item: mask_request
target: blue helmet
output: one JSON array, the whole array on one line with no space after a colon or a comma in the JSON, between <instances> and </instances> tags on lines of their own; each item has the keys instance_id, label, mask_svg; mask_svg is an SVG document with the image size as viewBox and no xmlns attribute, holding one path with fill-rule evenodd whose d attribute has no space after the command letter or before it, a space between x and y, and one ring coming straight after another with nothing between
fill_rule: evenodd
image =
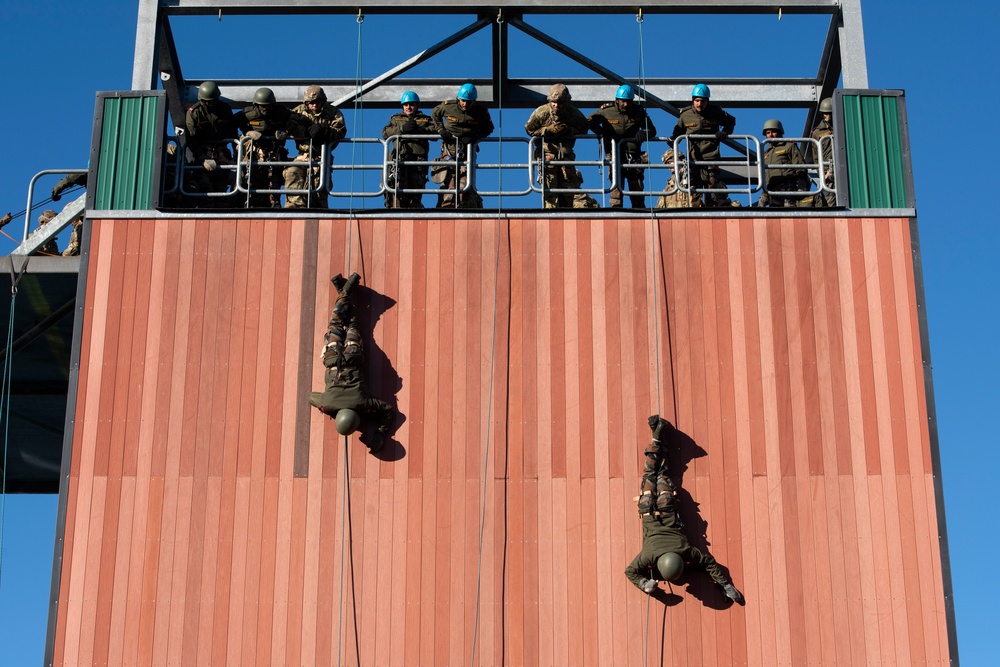
<instances>
[{"instance_id":1,"label":"blue helmet","mask_svg":"<svg viewBox=\"0 0 1000 667\"><path fill-rule=\"evenodd\" d=\"M691 97L694 98L699 97L707 99L710 99L711 93L709 87L705 84L699 82L692 90Z\"/></svg>"},{"instance_id":2,"label":"blue helmet","mask_svg":"<svg viewBox=\"0 0 1000 667\"><path fill-rule=\"evenodd\" d=\"M419 96L413 91L407 91L402 94L400 101L400 104L415 103L419 103L420 101Z\"/></svg>"},{"instance_id":3,"label":"blue helmet","mask_svg":"<svg viewBox=\"0 0 1000 667\"><path fill-rule=\"evenodd\" d=\"M632 101L635 95L635 92L632 86L628 84L623 84L616 89L615 100L625 100Z\"/></svg>"},{"instance_id":4,"label":"blue helmet","mask_svg":"<svg viewBox=\"0 0 1000 667\"><path fill-rule=\"evenodd\" d=\"M477 100L478 94L476 87L470 83L464 83L459 89L457 93L458 100L473 101Z\"/></svg>"}]
</instances>

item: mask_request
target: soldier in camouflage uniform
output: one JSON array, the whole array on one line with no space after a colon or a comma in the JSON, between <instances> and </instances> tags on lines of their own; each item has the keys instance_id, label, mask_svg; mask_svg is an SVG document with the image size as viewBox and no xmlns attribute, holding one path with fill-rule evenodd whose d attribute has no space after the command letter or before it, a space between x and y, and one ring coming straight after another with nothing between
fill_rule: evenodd
<instances>
[{"instance_id":1,"label":"soldier in camouflage uniform","mask_svg":"<svg viewBox=\"0 0 1000 667\"><path fill-rule=\"evenodd\" d=\"M88 173L77 173L68 175L59 180L51 191L51 198L53 202L60 201L63 192L73 187L86 187L88 180ZM82 224L82 217L78 217L72 223L72 229L70 238L67 247L62 251L62 256L76 256L80 254L80 228Z\"/></svg>"},{"instance_id":2,"label":"soldier in camouflage uniform","mask_svg":"<svg viewBox=\"0 0 1000 667\"><path fill-rule=\"evenodd\" d=\"M311 125L317 125L325 129L321 137L309 141L309 137L297 138L296 145L300 154L294 158L294 162L311 162L318 163L321 159L324 144L330 152L346 135L346 123L343 115L334 105L327 103L327 97L323 88L317 85L312 85L305 90L303 103L293 109L293 113L299 114L310 121ZM310 167L287 166L283 172L285 190L305 190L310 187L305 170L310 169L312 174L311 185L317 191L308 195L298 194L285 194L285 208L305 208L309 202L308 208L328 208L328 198L326 190L323 186L320 165Z\"/></svg>"},{"instance_id":3,"label":"soldier in camouflage uniform","mask_svg":"<svg viewBox=\"0 0 1000 667\"><path fill-rule=\"evenodd\" d=\"M393 147L389 157L391 163L389 169L390 186L399 189L421 190L426 188L428 167L402 164L399 162L412 161L428 161L429 143L426 139L402 139L392 142ZM402 111L391 116L382 133L383 139L404 135L437 135L432 118L419 110L419 96L414 91L405 91L401 97L400 103ZM396 208L413 209L423 208L421 193L391 192L387 190L384 195L386 208Z\"/></svg>"},{"instance_id":4,"label":"soldier in camouflage uniform","mask_svg":"<svg viewBox=\"0 0 1000 667\"><path fill-rule=\"evenodd\" d=\"M758 207L795 207L812 205L812 198L789 195L776 195L771 193L780 192L808 192L810 187L805 168L789 168L782 165L803 165L805 161L797 145L793 141L772 141L783 138L783 127L779 120L769 119L764 123L763 132L766 139L772 140L767 146L763 159L765 166L765 188L758 201Z\"/></svg>"},{"instance_id":5,"label":"soldier in camouflage uniform","mask_svg":"<svg viewBox=\"0 0 1000 667\"><path fill-rule=\"evenodd\" d=\"M455 100L446 100L433 109L432 116L435 128L442 140L441 155L437 161L464 163L472 159L468 147L493 133L494 127L488 109L477 102L478 92L473 84L467 82L459 88ZM432 180L442 183L437 208L455 208L456 169L451 165L432 168ZM459 194L458 208L482 209L482 199L472 186L463 193L468 177L467 167L462 166L457 169Z\"/></svg>"},{"instance_id":6,"label":"soldier in camouflage uniform","mask_svg":"<svg viewBox=\"0 0 1000 667\"><path fill-rule=\"evenodd\" d=\"M552 86L547 95L548 103L537 108L531 115L525 125L525 129L530 136L542 138L540 152L545 159L543 204L545 208L597 208L597 201L583 193L553 193L552 189L580 189L584 180L578 169L572 165L551 165L551 161L572 161L576 159L574 151L575 136L586 133L589 126L587 119L574 105L570 104L571 96L565 84L557 83Z\"/></svg>"},{"instance_id":7,"label":"soldier in camouflage uniform","mask_svg":"<svg viewBox=\"0 0 1000 667\"><path fill-rule=\"evenodd\" d=\"M234 171L218 168L235 164L230 146L236 139L238 132L236 118L230 106L220 100L221 93L216 83L207 80L199 86L197 103L187 110L185 121L186 128L185 177L185 192L198 194L225 193L231 190L235 181ZM227 197L194 197L195 204L200 207L231 207L233 202Z\"/></svg>"},{"instance_id":8,"label":"soldier in camouflage uniform","mask_svg":"<svg viewBox=\"0 0 1000 667\"><path fill-rule=\"evenodd\" d=\"M689 140L689 154L694 162L713 161L720 159L720 141L732 133L735 128L736 119L721 108L710 104L710 88L704 84L697 84L692 91L692 105L682 109L670 139L673 146L680 135L714 135L708 139ZM692 189L706 188L715 189L723 187L718 166L703 166L699 165L692 168L690 176ZM694 193L692 200L694 206L702 206L702 200L699 193ZM705 199L709 205L720 205L714 196Z\"/></svg>"},{"instance_id":9,"label":"soldier in camouflage uniform","mask_svg":"<svg viewBox=\"0 0 1000 667\"><path fill-rule=\"evenodd\" d=\"M656 209L677 208L683 208L692 207L691 194L680 189L679 185L687 186L687 163L683 154L677 153L677 165L674 169L675 150L669 148L662 157L663 163L671 166L672 174L666 185L666 191L677 189L673 193L661 195L658 199Z\"/></svg>"},{"instance_id":10,"label":"soldier in camouflage uniform","mask_svg":"<svg viewBox=\"0 0 1000 667\"><path fill-rule=\"evenodd\" d=\"M601 136L607 160L611 160L611 152L613 148L613 141L617 139L622 178L627 182L629 190L640 191L644 189L644 168L624 168L625 165L639 165L648 163L648 157L641 149L642 144L650 137L655 137L656 129L643 106L633 101L636 92L631 85L623 84L617 89L614 103L607 103L588 117L589 127L596 134ZM622 190L617 187L610 192L610 207L623 207ZM645 208L645 197L641 195L630 195L632 208Z\"/></svg>"},{"instance_id":11,"label":"soldier in camouflage uniform","mask_svg":"<svg viewBox=\"0 0 1000 667\"><path fill-rule=\"evenodd\" d=\"M254 163L243 172L243 186L251 191L248 200L250 207L267 208L281 208L280 192L258 193L252 191L260 189L280 190L283 184L283 167L277 165L259 164L265 162L279 162L287 160L288 154L285 144L290 135L299 138L309 138L322 143L326 134L326 126L312 122L305 117L277 103L272 90L268 88L261 88L256 91L253 103L235 115L237 126L244 132L241 140L245 145L243 159Z\"/></svg>"},{"instance_id":12,"label":"soldier in camouflage uniform","mask_svg":"<svg viewBox=\"0 0 1000 667\"><path fill-rule=\"evenodd\" d=\"M648 423L652 431L652 442L646 448L642 482L638 505L642 523L643 542L641 550L627 567L624 574L638 588L649 595L658 589L657 579L667 576L660 568L661 559L666 554L679 554L682 571L684 563L697 566L705 570L727 598L741 605L746 604L742 594L724 573L712 555L691 545L683 530L684 525L678 513L677 490L669 475L665 446L674 429L673 425L656 415L649 417ZM681 572L677 571L674 576L679 576Z\"/></svg>"},{"instance_id":13,"label":"soldier in camouflage uniform","mask_svg":"<svg viewBox=\"0 0 1000 667\"><path fill-rule=\"evenodd\" d=\"M338 298L333 309L322 354L322 362L325 369L325 392L311 392L308 398L309 404L337 420L338 431L346 435L357 429L359 423L342 431L341 427L348 416L359 418L374 418L377 422L377 430L369 446L371 453L377 452L382 446L395 416L395 409L389 404L371 396L366 385L363 368L363 344L350 295L359 280L359 274L355 273L345 280L340 273L331 280L338 291Z\"/></svg>"},{"instance_id":14,"label":"soldier in camouflage uniform","mask_svg":"<svg viewBox=\"0 0 1000 667\"><path fill-rule=\"evenodd\" d=\"M821 101L819 108L821 118L811 134L811 138L819 142L823 163L823 179L826 187L835 188L833 156L833 131L832 116L833 106L831 98L826 98ZM836 206L836 192L824 191L814 196L814 205L832 207ZM819 163L815 145L810 142L805 155L807 163L813 164Z\"/></svg>"},{"instance_id":15,"label":"soldier in camouflage uniform","mask_svg":"<svg viewBox=\"0 0 1000 667\"><path fill-rule=\"evenodd\" d=\"M60 255L57 245L56 239L52 237L39 247L36 252L40 255L56 256ZM48 209L41 214L38 219L38 227L28 236L30 238L38 234L42 226L48 223L58 215L56 211Z\"/></svg>"}]
</instances>

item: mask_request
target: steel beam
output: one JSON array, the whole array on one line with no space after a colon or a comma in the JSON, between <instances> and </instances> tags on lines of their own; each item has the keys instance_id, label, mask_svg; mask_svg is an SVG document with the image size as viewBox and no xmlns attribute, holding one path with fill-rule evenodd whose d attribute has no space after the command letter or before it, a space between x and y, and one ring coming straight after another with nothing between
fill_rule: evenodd
<instances>
[{"instance_id":1,"label":"steel beam","mask_svg":"<svg viewBox=\"0 0 1000 667\"><path fill-rule=\"evenodd\" d=\"M132 90L156 90L158 76L155 61L158 55L158 49L160 9L163 0L140 0L138 11L132 82Z\"/></svg>"}]
</instances>

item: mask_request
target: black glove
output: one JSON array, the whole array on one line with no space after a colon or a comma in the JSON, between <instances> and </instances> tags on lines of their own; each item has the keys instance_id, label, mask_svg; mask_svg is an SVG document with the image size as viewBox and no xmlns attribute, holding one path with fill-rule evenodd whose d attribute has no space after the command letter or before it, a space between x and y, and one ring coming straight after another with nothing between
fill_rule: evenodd
<instances>
[{"instance_id":1,"label":"black glove","mask_svg":"<svg viewBox=\"0 0 1000 667\"><path fill-rule=\"evenodd\" d=\"M281 130L277 130L274 135L276 140L281 141L285 141L288 137L288 132Z\"/></svg>"},{"instance_id":2,"label":"black glove","mask_svg":"<svg viewBox=\"0 0 1000 667\"><path fill-rule=\"evenodd\" d=\"M634 136L634 141L639 144L644 143L647 139L647 134L645 130L640 129Z\"/></svg>"},{"instance_id":3,"label":"black glove","mask_svg":"<svg viewBox=\"0 0 1000 667\"><path fill-rule=\"evenodd\" d=\"M418 124L414 119L409 119L402 127L402 132L405 134L412 134L418 132L419 128Z\"/></svg>"},{"instance_id":4,"label":"black glove","mask_svg":"<svg viewBox=\"0 0 1000 667\"><path fill-rule=\"evenodd\" d=\"M724 595L731 600L742 606L745 605L745 599L741 592L730 582L720 584L723 589Z\"/></svg>"},{"instance_id":5,"label":"black glove","mask_svg":"<svg viewBox=\"0 0 1000 667\"><path fill-rule=\"evenodd\" d=\"M439 135L444 141L449 142L454 142L456 138L452 133L445 128L442 128L439 133Z\"/></svg>"},{"instance_id":6,"label":"black glove","mask_svg":"<svg viewBox=\"0 0 1000 667\"><path fill-rule=\"evenodd\" d=\"M310 125L307 131L310 138L316 140L322 138L325 133L325 127L319 123L315 123Z\"/></svg>"},{"instance_id":7,"label":"black glove","mask_svg":"<svg viewBox=\"0 0 1000 667\"><path fill-rule=\"evenodd\" d=\"M721 130L716 133L716 139L721 141L726 139L729 136L728 133L723 130Z\"/></svg>"},{"instance_id":8,"label":"black glove","mask_svg":"<svg viewBox=\"0 0 1000 667\"><path fill-rule=\"evenodd\" d=\"M51 197L52 201L59 201L61 198L61 193L69 187L69 177L67 176L58 181L53 188L51 193Z\"/></svg>"}]
</instances>

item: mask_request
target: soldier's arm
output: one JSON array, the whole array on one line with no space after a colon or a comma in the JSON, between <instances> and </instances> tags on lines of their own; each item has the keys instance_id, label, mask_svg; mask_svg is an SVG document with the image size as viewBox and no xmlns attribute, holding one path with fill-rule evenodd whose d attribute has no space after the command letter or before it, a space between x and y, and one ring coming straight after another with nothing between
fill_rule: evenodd
<instances>
[{"instance_id":1,"label":"soldier's arm","mask_svg":"<svg viewBox=\"0 0 1000 667\"><path fill-rule=\"evenodd\" d=\"M437 106L432 110L432 114L431 116L435 133L441 133L445 128L443 121L443 103Z\"/></svg>"},{"instance_id":2,"label":"soldier's arm","mask_svg":"<svg viewBox=\"0 0 1000 667\"><path fill-rule=\"evenodd\" d=\"M387 139L392 136L402 134L400 125L397 122L396 116L392 116L389 121L382 130L382 138Z\"/></svg>"},{"instance_id":3,"label":"soldier's arm","mask_svg":"<svg viewBox=\"0 0 1000 667\"><path fill-rule=\"evenodd\" d=\"M524 127L529 136L539 136L541 130L545 123L542 115L537 108L530 116Z\"/></svg>"},{"instance_id":4,"label":"soldier's arm","mask_svg":"<svg viewBox=\"0 0 1000 667\"><path fill-rule=\"evenodd\" d=\"M722 124L722 130L727 134L732 134L735 128L736 122L735 117L728 113L723 110L724 120Z\"/></svg>"},{"instance_id":5,"label":"soldier's arm","mask_svg":"<svg viewBox=\"0 0 1000 667\"><path fill-rule=\"evenodd\" d=\"M580 110L573 107L569 107L565 123L569 130L569 134L573 135L586 134L589 128L589 124L587 119Z\"/></svg>"},{"instance_id":6,"label":"soldier's arm","mask_svg":"<svg viewBox=\"0 0 1000 667\"><path fill-rule=\"evenodd\" d=\"M588 121L589 129L595 134L603 136L604 132L605 119L600 110L597 110L588 117Z\"/></svg>"},{"instance_id":7,"label":"soldier's arm","mask_svg":"<svg viewBox=\"0 0 1000 667\"><path fill-rule=\"evenodd\" d=\"M493 132L495 128L491 116L486 108L482 106L477 107L481 113L481 128L478 134L475 138L478 140L490 136Z\"/></svg>"},{"instance_id":8,"label":"soldier's arm","mask_svg":"<svg viewBox=\"0 0 1000 667\"><path fill-rule=\"evenodd\" d=\"M337 108L331 105L334 117L329 126L330 137L328 143L333 143L334 145L346 137L346 121L341 111Z\"/></svg>"}]
</instances>

